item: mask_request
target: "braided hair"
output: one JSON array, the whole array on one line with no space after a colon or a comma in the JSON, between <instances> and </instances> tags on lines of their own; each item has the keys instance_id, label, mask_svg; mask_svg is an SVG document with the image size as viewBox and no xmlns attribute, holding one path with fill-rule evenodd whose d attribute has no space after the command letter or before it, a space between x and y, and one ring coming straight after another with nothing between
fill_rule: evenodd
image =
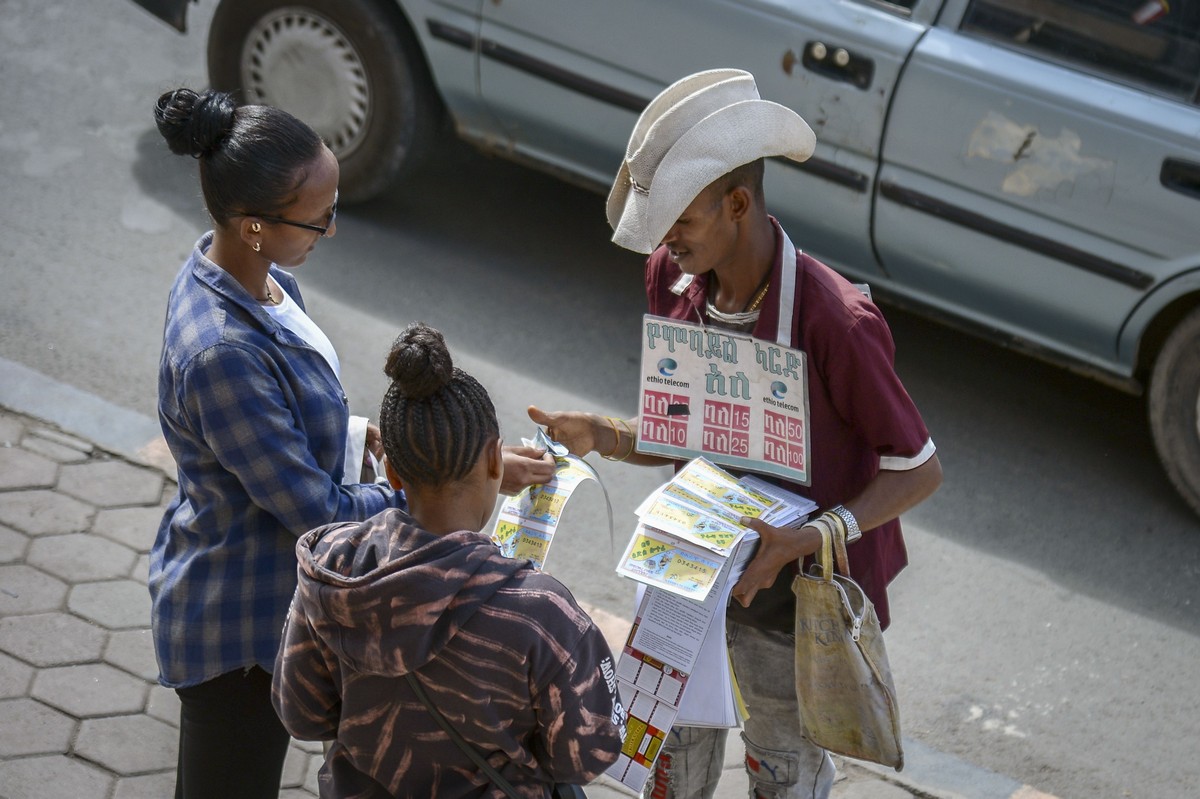
<instances>
[{"instance_id":1,"label":"braided hair","mask_svg":"<svg viewBox=\"0 0 1200 799\"><path fill-rule=\"evenodd\" d=\"M392 345L383 371L392 380L382 402L379 417L384 449L390 465L404 483L434 487L463 479L474 466L485 446L499 436L499 426L493 404L483 386L472 376L454 366L442 334L424 323L414 322L404 329Z\"/></svg>"}]
</instances>

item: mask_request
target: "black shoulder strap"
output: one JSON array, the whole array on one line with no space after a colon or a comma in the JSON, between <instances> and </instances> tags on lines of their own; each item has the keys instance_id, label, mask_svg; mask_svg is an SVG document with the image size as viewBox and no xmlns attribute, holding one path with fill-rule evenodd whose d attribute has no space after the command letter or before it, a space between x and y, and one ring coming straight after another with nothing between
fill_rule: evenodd
<instances>
[{"instance_id":1,"label":"black shoulder strap","mask_svg":"<svg viewBox=\"0 0 1200 799\"><path fill-rule=\"evenodd\" d=\"M404 675L416 695L425 706L440 726L461 750L487 775L491 781L512 799L521 799L521 796L507 780L489 764L477 750L466 741L431 702L413 673L409 672Z\"/></svg>"}]
</instances>

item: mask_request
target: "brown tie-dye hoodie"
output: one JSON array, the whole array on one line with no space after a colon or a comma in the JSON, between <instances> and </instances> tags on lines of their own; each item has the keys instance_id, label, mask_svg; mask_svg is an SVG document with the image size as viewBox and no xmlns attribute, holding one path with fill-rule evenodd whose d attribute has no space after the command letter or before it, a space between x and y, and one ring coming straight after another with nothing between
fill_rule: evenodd
<instances>
[{"instance_id":1,"label":"brown tie-dye hoodie","mask_svg":"<svg viewBox=\"0 0 1200 799\"><path fill-rule=\"evenodd\" d=\"M274 675L274 704L287 730L298 739L334 741L319 775L321 797L409 797L421 799L504 796L438 726L402 675L413 671L438 709L525 797L546 797L551 782L588 783L617 758L622 723L610 651L597 627L560 582L522 562L501 557L487 535L464 531L438 536L419 528L407 513L389 509L364 522L330 525L309 532L297 542L299 584L285 627Z\"/></svg>"}]
</instances>

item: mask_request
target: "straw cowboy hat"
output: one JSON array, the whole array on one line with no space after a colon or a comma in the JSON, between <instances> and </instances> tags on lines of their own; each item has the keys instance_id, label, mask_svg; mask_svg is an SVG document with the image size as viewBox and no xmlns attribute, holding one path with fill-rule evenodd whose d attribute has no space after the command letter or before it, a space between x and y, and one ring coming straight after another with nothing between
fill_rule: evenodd
<instances>
[{"instance_id":1,"label":"straw cowboy hat","mask_svg":"<svg viewBox=\"0 0 1200 799\"><path fill-rule=\"evenodd\" d=\"M642 253L652 252L686 208L705 187L737 167L763 157L783 156L800 162L810 158L815 146L815 135L799 114L782 105L761 99L752 74L739 69L716 69L689 75L666 88L643 111L631 135L624 159L607 200L607 216L615 244Z\"/></svg>"}]
</instances>

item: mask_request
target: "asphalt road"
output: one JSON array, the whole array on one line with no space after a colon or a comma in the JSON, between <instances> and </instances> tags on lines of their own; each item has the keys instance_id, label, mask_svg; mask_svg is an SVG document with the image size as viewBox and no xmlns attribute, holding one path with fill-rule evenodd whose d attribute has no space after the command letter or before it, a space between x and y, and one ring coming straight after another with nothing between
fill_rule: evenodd
<instances>
[{"instance_id":1,"label":"asphalt road","mask_svg":"<svg viewBox=\"0 0 1200 799\"><path fill-rule=\"evenodd\" d=\"M1061 797L1191 797L1199 792L1200 689L1194 680L1200 651L1200 523L1172 493L1147 437L1142 401L887 307L898 345L898 369L932 429L947 477L941 492L905 517L912 566L895 582L889 648L909 737ZM0 0L0 355L141 414L153 415L162 313L172 276L206 225L192 160L170 156L154 129L150 109L159 92L179 85L204 86L203 33L213 0L192 7L193 32L182 38L126 0ZM609 244L601 197L451 144L427 170L376 203L339 211L337 238L323 243L297 274L310 311L336 343L355 412L373 415L385 383L380 369L391 339L406 322L419 318L444 330L460 363L491 388L509 441L530 433L525 404L632 413L641 299L641 259ZM635 505L665 474L599 462L617 519L615 545L609 543L600 491L585 486L570 508L548 566L585 601L628 616L633 588L610 572Z\"/></svg>"}]
</instances>

